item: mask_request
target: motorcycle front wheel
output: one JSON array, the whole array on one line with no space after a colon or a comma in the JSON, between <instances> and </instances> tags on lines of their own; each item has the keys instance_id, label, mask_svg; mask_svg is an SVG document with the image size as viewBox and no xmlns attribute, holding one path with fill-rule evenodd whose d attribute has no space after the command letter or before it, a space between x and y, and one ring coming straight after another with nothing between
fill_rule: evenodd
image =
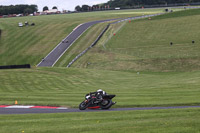
<instances>
[{"instance_id":1,"label":"motorcycle front wheel","mask_svg":"<svg viewBox=\"0 0 200 133\"><path fill-rule=\"evenodd\" d=\"M88 107L91 102L87 102L87 103L84 101L79 104L79 108L80 110L84 110Z\"/></svg>"},{"instance_id":2,"label":"motorcycle front wheel","mask_svg":"<svg viewBox=\"0 0 200 133\"><path fill-rule=\"evenodd\" d=\"M88 107L86 105L88 104L84 101L80 103L79 106L80 111L81 110L84 110Z\"/></svg>"}]
</instances>

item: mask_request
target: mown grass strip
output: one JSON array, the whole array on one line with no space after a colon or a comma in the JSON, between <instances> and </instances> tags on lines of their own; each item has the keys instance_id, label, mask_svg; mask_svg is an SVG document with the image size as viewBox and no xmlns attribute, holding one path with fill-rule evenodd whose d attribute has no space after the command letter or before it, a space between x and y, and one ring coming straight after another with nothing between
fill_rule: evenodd
<instances>
[{"instance_id":1,"label":"mown grass strip","mask_svg":"<svg viewBox=\"0 0 200 133\"><path fill-rule=\"evenodd\" d=\"M2 35L0 41L0 65L26 64L28 63L32 65L37 65L41 60L44 57L64 38L70 33L71 33L74 28L80 24L83 23L96 20L101 20L113 18L128 17L131 15L129 14L112 14L115 13L128 12L132 12L131 16L135 16L139 15L138 12L142 14L144 11L138 10L140 11L134 10L128 11L125 10L121 11L111 11L101 12L79 13L75 14L55 15L50 15L30 17L9 18L1 19L0 28L2 31ZM28 21L29 23L34 22L36 25L32 27L31 26L27 27L19 28L18 25L19 22L24 22ZM158 10L162 13L162 8ZM145 11L152 11L151 9Z\"/></svg>"},{"instance_id":2,"label":"mown grass strip","mask_svg":"<svg viewBox=\"0 0 200 133\"><path fill-rule=\"evenodd\" d=\"M20 105L38 105L65 106L70 107L77 108L79 104L84 98L85 94L95 91L98 89L102 89L106 91L110 94L114 94L118 95L113 99L118 103L113 107L143 107L166 106L193 105L200 105L199 91L200 85L199 71L191 72L185 72L181 73L177 72L171 73L165 73L139 72L141 73L130 71L125 72L115 71L108 71L80 69L52 68L39 68L35 69L9 70L0 71L0 78L1 76L0 85L0 105L13 105L16 99Z\"/></svg>"},{"instance_id":3,"label":"mown grass strip","mask_svg":"<svg viewBox=\"0 0 200 133\"><path fill-rule=\"evenodd\" d=\"M69 132L78 133L82 132L89 133L101 133L102 131L110 133L119 133L123 132L130 133L145 133L150 132L154 133L158 132L162 133L175 132L199 132L200 130L199 124L200 124L199 114L200 110L195 108L193 109L181 109L159 110L137 111L106 112L75 113L53 114L40 114L18 115L0 115L1 132L11 133L16 132L42 133L58 133Z\"/></svg>"},{"instance_id":4,"label":"mown grass strip","mask_svg":"<svg viewBox=\"0 0 200 133\"><path fill-rule=\"evenodd\" d=\"M199 26L199 15L195 15L200 9L193 9L191 10L187 10L182 12L184 13L188 11L190 15L191 13L195 14L191 16L187 15L182 17L178 17L168 18L171 13L164 15L166 19L161 19L153 16L151 20L147 19L131 21L131 23L126 23L114 37L113 35L117 30L119 26L113 27L106 33L104 38L111 36L109 40L103 39L99 44L76 63L73 67L84 68L100 69L115 70L124 70L147 71L187 71L200 70L200 64L198 63L199 57L199 43L200 41L198 36L199 32L198 28ZM172 41L174 45L169 45ZM195 43L191 43L194 39ZM180 11L178 14L182 14ZM87 65L89 61L90 65Z\"/></svg>"}]
</instances>

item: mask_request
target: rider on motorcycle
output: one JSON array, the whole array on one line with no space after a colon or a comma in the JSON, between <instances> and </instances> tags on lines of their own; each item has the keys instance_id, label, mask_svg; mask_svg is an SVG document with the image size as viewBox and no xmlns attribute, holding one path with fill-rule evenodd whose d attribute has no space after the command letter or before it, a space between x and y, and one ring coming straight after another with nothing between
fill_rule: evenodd
<instances>
[{"instance_id":1,"label":"rider on motorcycle","mask_svg":"<svg viewBox=\"0 0 200 133\"><path fill-rule=\"evenodd\" d=\"M95 92L91 92L88 94L86 94L85 99L84 101L79 104L79 109L81 110L85 110L86 108L91 109L95 109L99 108L104 109L108 109L117 102L113 102L112 99L113 98L117 95L110 95L106 94L106 92L100 89Z\"/></svg>"},{"instance_id":2,"label":"rider on motorcycle","mask_svg":"<svg viewBox=\"0 0 200 133\"><path fill-rule=\"evenodd\" d=\"M101 89L99 89L95 92L90 92L90 95L93 94L95 95L97 101L101 101L103 98L104 95L105 97L106 93L106 92ZM88 93L87 95L89 95Z\"/></svg>"}]
</instances>

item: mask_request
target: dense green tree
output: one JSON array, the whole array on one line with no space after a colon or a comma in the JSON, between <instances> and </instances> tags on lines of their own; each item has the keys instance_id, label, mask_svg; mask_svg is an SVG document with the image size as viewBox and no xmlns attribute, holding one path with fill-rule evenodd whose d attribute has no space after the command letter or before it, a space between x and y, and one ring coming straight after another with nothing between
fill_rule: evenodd
<instances>
[{"instance_id":1,"label":"dense green tree","mask_svg":"<svg viewBox=\"0 0 200 133\"><path fill-rule=\"evenodd\" d=\"M88 8L90 8L90 6L86 5L82 5L82 11L88 11Z\"/></svg>"},{"instance_id":2,"label":"dense green tree","mask_svg":"<svg viewBox=\"0 0 200 133\"><path fill-rule=\"evenodd\" d=\"M81 11L81 7L79 5L75 7L76 12L77 11Z\"/></svg>"},{"instance_id":3,"label":"dense green tree","mask_svg":"<svg viewBox=\"0 0 200 133\"><path fill-rule=\"evenodd\" d=\"M12 5L8 6L0 6L0 15L4 15L15 14L23 14L27 13L29 14L35 12L39 11L38 10L38 6L36 5L17 5L13 6L15 5Z\"/></svg>"},{"instance_id":4,"label":"dense green tree","mask_svg":"<svg viewBox=\"0 0 200 133\"><path fill-rule=\"evenodd\" d=\"M24 10L24 14L29 14L33 13L33 10L31 8L27 8Z\"/></svg>"},{"instance_id":5,"label":"dense green tree","mask_svg":"<svg viewBox=\"0 0 200 133\"><path fill-rule=\"evenodd\" d=\"M109 5L111 7L128 7L140 5L154 5L169 4L174 4L185 3L189 3L187 4L194 2L200 2L200 0L111 0L106 3L103 4L105 5Z\"/></svg>"},{"instance_id":6,"label":"dense green tree","mask_svg":"<svg viewBox=\"0 0 200 133\"><path fill-rule=\"evenodd\" d=\"M177 4L183 3L188 4L198 2L200 2L200 0L110 0L106 3L97 5L93 5L92 8L90 7L90 10L94 10L98 8L100 5L100 7L104 7L108 5L109 5L110 8L121 7L127 8L132 7L137 7L141 6L139 7L146 5L160 5ZM83 5L82 8L79 6L78 5L75 9L78 11L88 11L88 7L90 6L87 5Z\"/></svg>"},{"instance_id":7,"label":"dense green tree","mask_svg":"<svg viewBox=\"0 0 200 133\"><path fill-rule=\"evenodd\" d=\"M55 5L52 9L58 9Z\"/></svg>"},{"instance_id":8,"label":"dense green tree","mask_svg":"<svg viewBox=\"0 0 200 133\"><path fill-rule=\"evenodd\" d=\"M43 6L43 11L49 10L49 9L46 5L44 8Z\"/></svg>"}]
</instances>

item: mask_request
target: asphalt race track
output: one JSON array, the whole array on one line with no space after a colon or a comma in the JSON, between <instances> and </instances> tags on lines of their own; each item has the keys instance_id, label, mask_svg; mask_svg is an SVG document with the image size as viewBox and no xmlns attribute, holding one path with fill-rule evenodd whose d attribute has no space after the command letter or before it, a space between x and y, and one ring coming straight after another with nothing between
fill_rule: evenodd
<instances>
[{"instance_id":1,"label":"asphalt race track","mask_svg":"<svg viewBox=\"0 0 200 133\"><path fill-rule=\"evenodd\" d=\"M23 109L11 108L13 109L5 108L0 108L0 114L6 114L4 115L9 114L32 114L49 113L62 113L79 112L94 112L111 111L129 111L133 110L131 111L138 110L151 110L168 109L178 109L195 108L200 108L200 106L175 106L173 107L149 107L133 108L112 108L108 110L94 109L87 109L83 111L82 111L78 109Z\"/></svg>"},{"instance_id":2,"label":"asphalt race track","mask_svg":"<svg viewBox=\"0 0 200 133\"><path fill-rule=\"evenodd\" d=\"M148 17L152 15L144 15L146 16L141 16L123 19L112 19L96 21L86 23L82 24L77 27L63 40L41 61L37 66L40 67L51 67L55 65L55 64L59 59L68 49L85 31L93 25L99 23L117 20L119 20L115 22L110 24L118 23L132 19L138 19ZM112 108L108 110L93 109L87 109L83 111L82 111L78 109L49 109L29 108L0 108L0 114L27 114L46 113L60 113L79 112L93 112L112 111L117 111L144 110L149 110L168 109L177 109L196 108L200 108L200 106L176 106L172 107L153 107L133 108ZM159 14L154 14L157 15L161 15ZM195 7L198 8L200 7Z\"/></svg>"},{"instance_id":3,"label":"asphalt race track","mask_svg":"<svg viewBox=\"0 0 200 133\"><path fill-rule=\"evenodd\" d=\"M85 23L78 26L64 39L44 58L37 66L38 67L53 67L55 64L60 58L68 49L85 31L93 25L98 23L109 22L107 21L121 20L112 23L110 24L118 23L129 20L138 19L148 17L155 16L163 14L164 13L160 13L160 14L147 15L134 17L126 18L111 19L95 21ZM200 7L185 7L188 8L200 8ZM182 7L173 7L176 8L184 8Z\"/></svg>"},{"instance_id":4,"label":"asphalt race track","mask_svg":"<svg viewBox=\"0 0 200 133\"><path fill-rule=\"evenodd\" d=\"M64 39L41 61L37 66L38 67L53 67L55 64L60 58L68 49L85 31L93 25L99 23L107 22L109 21L120 20L112 23L110 24L113 24L118 23L129 20L138 19L149 17L155 16L163 14L164 13L158 13L160 14L146 15L140 16L127 18L123 19L122 18L112 19L103 20L95 21L90 22L82 24L78 26Z\"/></svg>"},{"instance_id":5,"label":"asphalt race track","mask_svg":"<svg viewBox=\"0 0 200 133\"><path fill-rule=\"evenodd\" d=\"M107 20L103 20L90 22L82 24L77 27L64 39L45 57L37 66L40 67L52 67L65 52L83 33L89 28L93 25L95 24L104 22L108 21L117 20L115 19L109 19Z\"/></svg>"}]
</instances>

